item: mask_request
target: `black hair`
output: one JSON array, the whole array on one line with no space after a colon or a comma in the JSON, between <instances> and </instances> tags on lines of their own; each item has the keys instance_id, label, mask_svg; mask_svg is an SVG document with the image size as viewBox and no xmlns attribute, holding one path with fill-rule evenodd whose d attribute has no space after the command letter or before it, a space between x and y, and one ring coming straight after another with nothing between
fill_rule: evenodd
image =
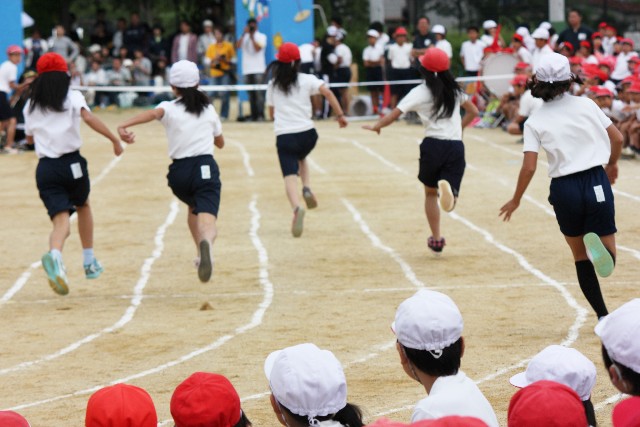
<instances>
[{"instance_id":1,"label":"black hair","mask_svg":"<svg viewBox=\"0 0 640 427\"><path fill-rule=\"evenodd\" d=\"M578 9L574 7L574 8L569 9L568 13L567 15L573 12L577 13L582 19L583 15L581 11L581 10Z\"/></svg>"},{"instance_id":2,"label":"black hair","mask_svg":"<svg viewBox=\"0 0 640 427\"><path fill-rule=\"evenodd\" d=\"M197 87L183 88L175 88L176 91L179 98L176 102L184 105L187 112L200 116L200 115L207 107L211 103L208 97L202 92Z\"/></svg>"},{"instance_id":3,"label":"black hair","mask_svg":"<svg viewBox=\"0 0 640 427\"><path fill-rule=\"evenodd\" d=\"M338 26L342 27L343 21L341 17L337 15L333 15L331 19L331 21L332 21L339 25Z\"/></svg>"},{"instance_id":4,"label":"black hair","mask_svg":"<svg viewBox=\"0 0 640 427\"><path fill-rule=\"evenodd\" d=\"M461 337L457 341L442 350L442 354L437 358L433 356L432 352L425 350L419 350L406 347L401 345L406 356L413 365L422 372L428 375L437 377L454 375L458 373L460 367L463 347Z\"/></svg>"},{"instance_id":5,"label":"black hair","mask_svg":"<svg viewBox=\"0 0 640 427\"><path fill-rule=\"evenodd\" d=\"M241 410L241 417L239 421L233 426L236 427L250 427L253 425L245 414L245 412Z\"/></svg>"},{"instance_id":6,"label":"black hair","mask_svg":"<svg viewBox=\"0 0 640 427\"><path fill-rule=\"evenodd\" d=\"M32 112L37 108L44 110L51 110L57 112L65 111L64 106L64 102L68 94L70 82L70 77L66 72L56 71L41 73L31 84L30 106L29 111Z\"/></svg>"},{"instance_id":7,"label":"black hair","mask_svg":"<svg viewBox=\"0 0 640 427\"><path fill-rule=\"evenodd\" d=\"M275 60L269 66L266 72L267 75L271 72L273 79L274 86L276 87L286 94L290 93L292 87L297 84L298 71L300 64L300 59L292 63L285 63Z\"/></svg>"},{"instance_id":8,"label":"black hair","mask_svg":"<svg viewBox=\"0 0 640 427\"><path fill-rule=\"evenodd\" d=\"M550 83L551 82L544 82L536 80L538 79L534 75L527 85L527 88L531 90L532 96L543 99L545 102L553 100L558 96L570 90L572 84L575 83L582 84L583 82L579 76L571 74L571 78L568 80Z\"/></svg>"},{"instance_id":9,"label":"black hair","mask_svg":"<svg viewBox=\"0 0 640 427\"><path fill-rule=\"evenodd\" d=\"M588 426L593 427L597 427L597 421L595 415L595 410L593 404L590 399L589 399L582 401L583 406L588 423Z\"/></svg>"},{"instance_id":10,"label":"black hair","mask_svg":"<svg viewBox=\"0 0 640 427\"><path fill-rule=\"evenodd\" d=\"M333 415L314 417L320 422L329 420L333 420L338 422L344 426L351 427L363 427L364 423L362 417L362 411L358 406L347 402L346 406ZM309 424L308 416L304 415L295 414L290 410L278 402L280 408L284 411L299 424L307 427Z\"/></svg>"},{"instance_id":11,"label":"black hair","mask_svg":"<svg viewBox=\"0 0 640 427\"><path fill-rule=\"evenodd\" d=\"M632 389L624 392L636 396L640 396L640 373L636 372L629 368L610 358L609 354L603 344L602 346L602 355L604 364L607 370L608 371L611 366L615 364L619 370L619 373L622 378Z\"/></svg>"},{"instance_id":12,"label":"black hair","mask_svg":"<svg viewBox=\"0 0 640 427\"><path fill-rule=\"evenodd\" d=\"M381 33L383 32L383 26L382 22L378 21L374 21L369 25L369 29L373 29Z\"/></svg>"},{"instance_id":13,"label":"black hair","mask_svg":"<svg viewBox=\"0 0 640 427\"><path fill-rule=\"evenodd\" d=\"M467 32L472 30L478 32L478 33L480 32L478 27L476 26L468 26L467 28Z\"/></svg>"},{"instance_id":14,"label":"black hair","mask_svg":"<svg viewBox=\"0 0 640 427\"><path fill-rule=\"evenodd\" d=\"M418 20L417 18L416 23L423 19L425 19L430 25L430 19L425 15L418 17Z\"/></svg>"},{"instance_id":15,"label":"black hair","mask_svg":"<svg viewBox=\"0 0 640 427\"><path fill-rule=\"evenodd\" d=\"M462 89L449 70L436 73L425 69L424 67L420 66L419 69L421 75L424 79L427 86L432 94L434 102L432 113L432 118L437 119L450 118L455 112L456 100L462 92Z\"/></svg>"},{"instance_id":16,"label":"black hair","mask_svg":"<svg viewBox=\"0 0 640 427\"><path fill-rule=\"evenodd\" d=\"M254 18L249 18L246 23L247 23L247 25L254 23L257 23L257 20Z\"/></svg>"}]
</instances>

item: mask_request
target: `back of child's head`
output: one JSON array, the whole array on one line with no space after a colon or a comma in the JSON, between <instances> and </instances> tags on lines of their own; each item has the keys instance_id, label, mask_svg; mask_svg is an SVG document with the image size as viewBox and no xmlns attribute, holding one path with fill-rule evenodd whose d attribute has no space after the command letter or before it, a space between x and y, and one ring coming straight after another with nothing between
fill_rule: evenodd
<instances>
[{"instance_id":1,"label":"back of child's head","mask_svg":"<svg viewBox=\"0 0 640 427\"><path fill-rule=\"evenodd\" d=\"M569 90L574 82L582 83L581 79L571 73L569 60L566 56L556 53L549 53L542 56L536 69L535 76L529 86L531 93L534 97L541 98L545 102L550 101L563 94Z\"/></svg>"},{"instance_id":2,"label":"back of child's head","mask_svg":"<svg viewBox=\"0 0 640 427\"><path fill-rule=\"evenodd\" d=\"M21 415L13 411L0 411L0 426L5 427L30 427L30 425L26 419Z\"/></svg>"},{"instance_id":3,"label":"back of child's head","mask_svg":"<svg viewBox=\"0 0 640 427\"><path fill-rule=\"evenodd\" d=\"M234 387L227 378L219 374L200 372L196 372L186 379L175 390L170 401L170 410L176 427L197 427L201 426L216 427L246 427L251 425L241 409L240 399Z\"/></svg>"},{"instance_id":4,"label":"back of child's head","mask_svg":"<svg viewBox=\"0 0 640 427\"><path fill-rule=\"evenodd\" d=\"M174 87L179 98L177 102L183 105L187 112L194 114L198 116L210 105L210 99L202 92L198 88L200 80L200 74L197 65L193 62L186 60L180 60L173 64L170 69L169 78L170 85Z\"/></svg>"},{"instance_id":5,"label":"back of child's head","mask_svg":"<svg viewBox=\"0 0 640 427\"><path fill-rule=\"evenodd\" d=\"M368 425L367 427L487 427L486 423L478 418L465 416L446 416L441 418L420 420L410 424L406 424L382 418L373 423Z\"/></svg>"},{"instance_id":6,"label":"back of child's head","mask_svg":"<svg viewBox=\"0 0 640 427\"><path fill-rule=\"evenodd\" d=\"M267 74L271 73L273 80L273 84L279 89L286 94L290 93L292 87L296 85L297 83L298 72L301 58L298 46L293 43L287 42L282 44L276 56L276 59L268 66Z\"/></svg>"},{"instance_id":7,"label":"back of child's head","mask_svg":"<svg viewBox=\"0 0 640 427\"><path fill-rule=\"evenodd\" d=\"M624 393L640 396L640 297L626 303L602 319L595 328L596 334L601 338L603 359L606 367L611 373L611 368L615 371L620 379L620 386L625 387Z\"/></svg>"},{"instance_id":8,"label":"back of child's head","mask_svg":"<svg viewBox=\"0 0 640 427\"><path fill-rule=\"evenodd\" d=\"M511 399L508 410L508 427L530 427L551 426L574 427L587 427L587 419L580 398L576 392L566 385L551 381L544 380L536 382L519 390Z\"/></svg>"},{"instance_id":9,"label":"back of child's head","mask_svg":"<svg viewBox=\"0 0 640 427\"><path fill-rule=\"evenodd\" d=\"M462 333L463 327L463 321L461 313L452 299L443 293L427 290L421 290L400 304L396 312L395 320L392 327L399 343L411 363L421 371L431 376L443 376L454 375L458 372L463 351Z\"/></svg>"},{"instance_id":10,"label":"back of child's head","mask_svg":"<svg viewBox=\"0 0 640 427\"><path fill-rule=\"evenodd\" d=\"M60 54L49 52L39 58L36 65L38 76L31 85L30 106L30 111L34 111L37 108L59 112L64 111L64 103L68 93L70 82L70 78L66 61Z\"/></svg>"},{"instance_id":11,"label":"back of child's head","mask_svg":"<svg viewBox=\"0 0 640 427\"><path fill-rule=\"evenodd\" d=\"M347 403L347 390L346 379L341 365L333 353L327 350L322 350L313 344L305 343L279 350L272 353L267 357L264 367L265 373L270 385L271 392L279 408L290 414L301 426L314 425L318 422L330 419L352 427L359 427L363 425L361 412L356 406Z\"/></svg>"},{"instance_id":12,"label":"back of child's head","mask_svg":"<svg viewBox=\"0 0 640 427\"><path fill-rule=\"evenodd\" d=\"M85 427L120 427L125 426L148 427L157 427L157 416L155 407L151 398L147 392L141 388L132 385L122 384L115 385L106 387L99 390L92 395L88 401L85 420Z\"/></svg>"}]
</instances>

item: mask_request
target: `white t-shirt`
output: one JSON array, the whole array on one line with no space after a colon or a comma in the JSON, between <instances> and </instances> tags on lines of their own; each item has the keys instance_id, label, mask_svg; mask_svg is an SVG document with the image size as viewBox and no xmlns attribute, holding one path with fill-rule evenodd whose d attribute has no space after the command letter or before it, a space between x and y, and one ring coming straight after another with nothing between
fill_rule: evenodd
<instances>
[{"instance_id":1,"label":"white t-shirt","mask_svg":"<svg viewBox=\"0 0 640 427\"><path fill-rule=\"evenodd\" d=\"M549 165L549 176L552 178L564 176L585 170L608 163L611 152L611 145L606 129L612 122L591 99L564 94L553 100L546 102L525 122L523 134L524 138L523 152L539 152L540 146L546 151Z\"/></svg>"},{"instance_id":2,"label":"white t-shirt","mask_svg":"<svg viewBox=\"0 0 640 427\"><path fill-rule=\"evenodd\" d=\"M519 106L518 115L525 117L529 117L537 110L542 106L544 102L541 98L537 98L533 97L530 90L526 90L520 98L519 102Z\"/></svg>"},{"instance_id":3,"label":"white t-shirt","mask_svg":"<svg viewBox=\"0 0 640 427\"><path fill-rule=\"evenodd\" d=\"M11 82L17 82L18 75L18 69L17 65L8 60L0 64L0 91L4 92L8 95L12 90L9 84Z\"/></svg>"},{"instance_id":4,"label":"white t-shirt","mask_svg":"<svg viewBox=\"0 0 640 427\"><path fill-rule=\"evenodd\" d=\"M464 59L464 66L466 71L473 72L477 72L480 68L480 64L484 55L484 50L486 46L482 41L478 40L473 43L469 39L461 44L460 56Z\"/></svg>"},{"instance_id":5,"label":"white t-shirt","mask_svg":"<svg viewBox=\"0 0 640 427\"><path fill-rule=\"evenodd\" d=\"M543 56L552 53L554 53L553 49L547 44L545 44L542 48L538 48L536 47L532 53L532 63L531 61L533 72L535 72L540 61L542 57Z\"/></svg>"},{"instance_id":6,"label":"white t-shirt","mask_svg":"<svg viewBox=\"0 0 640 427\"><path fill-rule=\"evenodd\" d=\"M389 44L390 40L390 38L388 34L383 32L380 36L376 42L376 47L377 47L383 50L383 51L387 49L387 45Z\"/></svg>"},{"instance_id":7,"label":"white t-shirt","mask_svg":"<svg viewBox=\"0 0 640 427\"><path fill-rule=\"evenodd\" d=\"M341 58L340 64L337 66L340 68L347 68L351 66L352 60L352 53L349 47L343 43L339 43L335 48L333 54L329 55L328 60L333 63L337 63L337 59ZM335 55L335 62L332 61L332 55Z\"/></svg>"},{"instance_id":8,"label":"white t-shirt","mask_svg":"<svg viewBox=\"0 0 640 427\"><path fill-rule=\"evenodd\" d=\"M314 53L315 47L313 44L309 43L304 43L299 46L300 57L301 63L310 63L314 62Z\"/></svg>"},{"instance_id":9,"label":"white t-shirt","mask_svg":"<svg viewBox=\"0 0 640 427\"><path fill-rule=\"evenodd\" d=\"M412 423L422 420L434 419L446 416L466 416L480 418L490 427L499 427L498 421L491 405L474 382L465 375L461 370L455 375L438 377L434 383L428 396L417 403L411 419Z\"/></svg>"},{"instance_id":10,"label":"white t-shirt","mask_svg":"<svg viewBox=\"0 0 640 427\"><path fill-rule=\"evenodd\" d=\"M463 94L457 99L454 107L452 117L435 120L432 116L433 101L431 93L424 82L413 88L396 106L404 113L414 111L418 114L425 128L425 136L445 140L462 140L462 134L461 116L459 112L460 103L466 101L466 96Z\"/></svg>"},{"instance_id":11,"label":"white t-shirt","mask_svg":"<svg viewBox=\"0 0 640 427\"><path fill-rule=\"evenodd\" d=\"M450 42L445 39L443 39L436 42L435 47L440 49L447 53L447 55L451 60L452 56L452 47L450 43Z\"/></svg>"},{"instance_id":12,"label":"white t-shirt","mask_svg":"<svg viewBox=\"0 0 640 427\"><path fill-rule=\"evenodd\" d=\"M517 50L517 55L521 62L526 62L524 63L531 64L532 62L532 54L526 47L522 46Z\"/></svg>"},{"instance_id":13,"label":"white t-shirt","mask_svg":"<svg viewBox=\"0 0 640 427\"><path fill-rule=\"evenodd\" d=\"M266 68L265 50L267 43L267 38L265 34L256 31L254 34L254 41L262 48L257 52L250 38L249 34L244 34L242 38L241 48L242 50L242 71L243 75L252 74L261 74L265 72Z\"/></svg>"},{"instance_id":14,"label":"white t-shirt","mask_svg":"<svg viewBox=\"0 0 640 427\"><path fill-rule=\"evenodd\" d=\"M628 53L621 52L616 58L616 64L614 69L612 72L610 77L615 80L621 80L631 75L628 65L628 61L631 57L638 56L637 52L632 51Z\"/></svg>"},{"instance_id":15,"label":"white t-shirt","mask_svg":"<svg viewBox=\"0 0 640 427\"><path fill-rule=\"evenodd\" d=\"M81 92L76 90L70 90L63 104L64 111L60 112L38 108L31 112L29 99L25 105L23 112L25 120L25 135L34 136L35 150L38 157L57 158L80 149L82 142L80 135L81 109L90 110Z\"/></svg>"},{"instance_id":16,"label":"white t-shirt","mask_svg":"<svg viewBox=\"0 0 640 427\"><path fill-rule=\"evenodd\" d=\"M487 34L483 34L480 38L480 41L484 43L486 46L490 46L492 45L494 41L494 37Z\"/></svg>"},{"instance_id":17,"label":"white t-shirt","mask_svg":"<svg viewBox=\"0 0 640 427\"><path fill-rule=\"evenodd\" d=\"M164 109L164 114L160 122L164 125L168 142L169 157L173 159L178 159L208 154L213 155L214 149L213 138L222 134L222 127L219 116L212 105L207 106L200 116L187 112L183 104L177 102L178 100L161 102L156 108Z\"/></svg>"},{"instance_id":18,"label":"white t-shirt","mask_svg":"<svg viewBox=\"0 0 640 427\"><path fill-rule=\"evenodd\" d=\"M410 68L411 64L411 52L413 48L413 45L409 43L405 43L401 46L395 43L388 46L388 58L391 64L391 68L402 69L406 69Z\"/></svg>"},{"instance_id":19,"label":"white t-shirt","mask_svg":"<svg viewBox=\"0 0 640 427\"><path fill-rule=\"evenodd\" d=\"M380 48L376 45L373 46L369 45L363 51L362 57L363 61L370 61L375 62L379 61L384 55L384 50Z\"/></svg>"},{"instance_id":20,"label":"white t-shirt","mask_svg":"<svg viewBox=\"0 0 640 427\"><path fill-rule=\"evenodd\" d=\"M319 94L320 87L326 83L313 75L298 73L297 84L291 87L289 94L286 94L276 86L274 85L273 80L269 82L266 93L266 102L268 106L274 107L274 130L276 135L295 133L306 131L315 128L312 119L311 121L312 111L310 96Z\"/></svg>"},{"instance_id":21,"label":"white t-shirt","mask_svg":"<svg viewBox=\"0 0 640 427\"><path fill-rule=\"evenodd\" d=\"M179 38L178 53L178 60L187 60L188 56L189 44L191 34L181 34L178 36Z\"/></svg>"}]
</instances>

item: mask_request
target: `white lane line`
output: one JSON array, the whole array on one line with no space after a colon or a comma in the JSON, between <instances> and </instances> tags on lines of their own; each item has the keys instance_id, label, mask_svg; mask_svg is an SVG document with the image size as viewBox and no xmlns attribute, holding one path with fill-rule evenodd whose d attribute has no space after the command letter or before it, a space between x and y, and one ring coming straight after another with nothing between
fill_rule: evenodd
<instances>
[{"instance_id":1,"label":"white lane line","mask_svg":"<svg viewBox=\"0 0 640 427\"><path fill-rule=\"evenodd\" d=\"M243 163L247 173L249 177L254 177L255 174L250 162L250 156L244 145L238 141L231 139L226 139L231 143L238 148L241 153L243 159Z\"/></svg>"},{"instance_id":2,"label":"white lane line","mask_svg":"<svg viewBox=\"0 0 640 427\"><path fill-rule=\"evenodd\" d=\"M41 261L36 261L29 266L6 292L0 298L0 308L5 303L13 298L14 295L22 289L32 275L33 271L41 267ZM97 177L91 181L93 186L98 185L119 162L123 158L120 156L112 159ZM75 221L77 217L75 213L70 218L71 224Z\"/></svg>"},{"instance_id":3,"label":"white lane line","mask_svg":"<svg viewBox=\"0 0 640 427\"><path fill-rule=\"evenodd\" d=\"M617 250L618 249L627 252L631 253L635 258L640 260L640 251L636 250L637 249L630 248L626 246L621 245L618 243L616 243Z\"/></svg>"},{"instance_id":4,"label":"white lane line","mask_svg":"<svg viewBox=\"0 0 640 427\"><path fill-rule=\"evenodd\" d=\"M164 237L167 229L174 222L179 210L179 205L177 199L173 199L170 205L170 210L163 224L157 229L154 240L155 246L150 257L145 260L141 268L141 272L138 280L133 290L133 294L129 305L120 319L112 325L98 332L88 335L56 352L30 361L23 362L8 368L0 369L0 376L13 372L25 369L38 364L52 360L76 350L81 346L89 343L103 335L111 333L123 327L132 320L144 297L143 292L146 285L150 277L152 267L156 260L160 258L164 249Z\"/></svg>"},{"instance_id":5,"label":"white lane line","mask_svg":"<svg viewBox=\"0 0 640 427\"><path fill-rule=\"evenodd\" d=\"M329 173L323 168L315 161L309 156L307 156L306 160L307 160L309 164L313 169L319 173L325 175Z\"/></svg>"},{"instance_id":6,"label":"white lane line","mask_svg":"<svg viewBox=\"0 0 640 427\"><path fill-rule=\"evenodd\" d=\"M339 138L335 138L338 140L344 142L350 143L356 147L364 151L371 156L375 158L393 170L404 175L410 176L409 172L393 163L388 160L375 151L353 139Z\"/></svg>"},{"instance_id":7,"label":"white lane line","mask_svg":"<svg viewBox=\"0 0 640 427\"><path fill-rule=\"evenodd\" d=\"M419 280L410 266L394 249L384 244L376 234L372 232L370 228L364 220L358 210L346 199L342 198L341 200L352 215L355 222L359 225L361 230L370 240L373 246L388 254L401 268L407 280L417 288L424 288L425 284Z\"/></svg>"},{"instance_id":8,"label":"white lane line","mask_svg":"<svg viewBox=\"0 0 640 427\"><path fill-rule=\"evenodd\" d=\"M197 349L176 359L138 373L114 380L108 383L54 397L17 405L7 410L18 410L42 405L73 397L90 394L106 386L130 381L161 372L167 369L190 360L198 356L218 348L235 337L259 326L262 322L266 311L272 303L274 290L269 277L269 263L267 251L258 235L261 215L256 206L258 197L254 194L248 208L252 214L249 236L258 254L259 264L259 281L263 291L263 298L249 322L235 329L233 333L222 336L206 346Z\"/></svg>"},{"instance_id":9,"label":"white lane line","mask_svg":"<svg viewBox=\"0 0 640 427\"><path fill-rule=\"evenodd\" d=\"M628 395L622 393L618 393L613 395L601 402L593 406L595 411L599 411L609 405L616 403L621 400L627 397Z\"/></svg>"}]
</instances>

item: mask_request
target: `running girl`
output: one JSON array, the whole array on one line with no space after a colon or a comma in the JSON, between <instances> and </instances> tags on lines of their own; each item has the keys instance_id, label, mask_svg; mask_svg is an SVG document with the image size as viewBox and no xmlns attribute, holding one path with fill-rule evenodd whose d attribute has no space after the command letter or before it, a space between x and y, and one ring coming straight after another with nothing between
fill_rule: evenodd
<instances>
[{"instance_id":1,"label":"running girl","mask_svg":"<svg viewBox=\"0 0 640 427\"><path fill-rule=\"evenodd\" d=\"M77 210L79 234L83 249L83 261L86 279L94 279L101 275L103 268L94 256L93 245L93 218L89 202L90 182L85 158L80 155L79 150L82 144L80 137L80 118L98 133L111 140L115 155L119 156L123 150L120 141L98 118L92 115L80 91L69 90L70 79L66 62L63 57L55 53L47 53L39 58L36 68L39 75L31 85L31 95L24 108L25 130L28 144L35 144L35 150L39 160L36 171L36 181L40 196L54 225L49 240L50 251L42 256L42 264L52 288L59 295L65 295L69 292L66 272L62 258L63 245L70 232L70 215Z\"/></svg>"},{"instance_id":2,"label":"running girl","mask_svg":"<svg viewBox=\"0 0 640 427\"><path fill-rule=\"evenodd\" d=\"M199 280L206 283L210 280L213 269L213 259L211 249L217 234L216 225L220 199L221 185L218 166L213 156L214 147L223 148L224 142L220 118L206 95L198 89L199 79L199 72L196 64L186 60L181 60L172 65L169 78L172 89L177 99L160 103L155 109L143 112L121 124L118 128L119 135L125 142L134 143L135 134L127 130L128 127L156 120L160 121L165 127L169 148L169 155L173 160L167 176L169 185L175 196L188 205L188 225L196 246L198 255L196 262Z\"/></svg>"},{"instance_id":3,"label":"running girl","mask_svg":"<svg viewBox=\"0 0 640 427\"><path fill-rule=\"evenodd\" d=\"M287 196L293 210L292 235L299 238L302 234L305 210L301 205L298 193L298 175L300 176L303 186L302 194L308 209L317 208L317 201L310 188L309 170L306 158L315 146L318 138L311 116L312 108L310 97L319 94L323 95L336 113L340 128L348 126L343 111L335 96L322 80L310 74L299 73L300 61L300 51L294 43L283 43L277 55L277 59L270 64L269 69L273 76L267 87L267 102L271 118L275 120L274 127L276 138L276 144Z\"/></svg>"},{"instance_id":4,"label":"running girl","mask_svg":"<svg viewBox=\"0 0 640 427\"><path fill-rule=\"evenodd\" d=\"M553 206L559 226L573 254L578 280L583 293L599 318L608 314L603 298L596 272L602 277L607 277L613 272L616 252L615 239L614 199L611 187L618 175L617 162L620 156L623 137L611 121L591 99L573 96L567 93L574 82L581 83L580 79L571 73L568 59L561 54L552 53L542 57L530 86L532 95L543 100L544 104L524 123L524 159L513 198L500 209L500 214L508 222L516 209L535 172L540 146L547 152L551 180L549 201Z\"/></svg>"},{"instance_id":5,"label":"running girl","mask_svg":"<svg viewBox=\"0 0 640 427\"><path fill-rule=\"evenodd\" d=\"M477 108L465 96L449 70L450 61L446 53L438 48L430 48L419 58L420 64L419 70L425 82L415 87L399 102L396 108L373 125L366 125L362 128L380 133L381 129L391 124L399 118L401 114L413 111L417 112L425 128L425 137L420 146L420 161L418 179L425 185L425 212L432 235L428 238L427 245L434 253L439 254L445 245L445 241L440 232L440 212L438 200L442 209L448 213L454 209L458 195L465 167L464 148L462 140L462 131L478 114ZM459 113L460 106L466 111L462 119Z\"/></svg>"}]
</instances>

